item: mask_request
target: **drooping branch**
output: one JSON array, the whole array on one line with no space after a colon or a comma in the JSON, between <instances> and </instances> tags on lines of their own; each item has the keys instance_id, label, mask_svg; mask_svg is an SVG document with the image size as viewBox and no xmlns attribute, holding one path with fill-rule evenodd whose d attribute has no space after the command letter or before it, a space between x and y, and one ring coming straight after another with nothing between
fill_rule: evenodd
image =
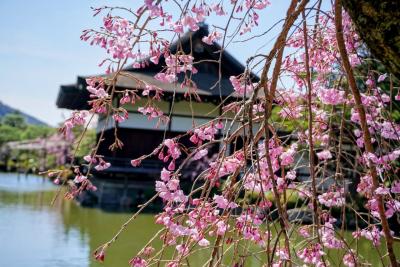
<instances>
[{"instance_id":1,"label":"drooping branch","mask_svg":"<svg viewBox=\"0 0 400 267\"><path fill-rule=\"evenodd\" d=\"M356 108L359 114L361 127L363 134L363 138L365 146L365 150L369 153L374 153L374 149L372 145L370 132L367 124L366 113L361 99L361 95L356 83L352 68L349 61L344 39L343 35L342 18L342 11L341 0L335 0L335 15L336 37L341 58L344 70L345 70L350 88L354 97ZM388 252L391 264L392 267L398 266L396 258L393 249L393 239L385 213L385 209L382 195L377 194L378 208L379 215L385 237ZM371 161L369 162L370 168L370 173L373 185L372 188L373 194L379 186L379 182L376 167Z\"/></svg>"}]
</instances>

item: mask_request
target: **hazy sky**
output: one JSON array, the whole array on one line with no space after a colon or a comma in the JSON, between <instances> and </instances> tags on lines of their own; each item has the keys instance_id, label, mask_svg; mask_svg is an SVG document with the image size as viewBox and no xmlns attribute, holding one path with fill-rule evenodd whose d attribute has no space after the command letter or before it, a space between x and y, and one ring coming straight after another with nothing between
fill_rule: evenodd
<instances>
[{"instance_id":1,"label":"hazy sky","mask_svg":"<svg viewBox=\"0 0 400 267\"><path fill-rule=\"evenodd\" d=\"M20 0L0 0L0 79L1 83L0 92L0 101L30 114L54 126L68 115L69 111L57 109L55 103L58 91L60 85L75 83L77 75L86 75L102 73L103 69L97 66L105 54L103 50L92 47L78 39L83 29L97 27L101 22L100 17L93 18L90 6L117 5L136 7L143 0L119 1L67 0L36 0L32 1ZM273 5L260 13L262 28L257 30L261 32L284 17L289 0L271 1ZM228 46L228 51L242 62L256 51L241 43ZM266 38L254 40L254 47L259 47L273 37L273 32ZM218 21L205 21L210 25Z\"/></svg>"}]
</instances>

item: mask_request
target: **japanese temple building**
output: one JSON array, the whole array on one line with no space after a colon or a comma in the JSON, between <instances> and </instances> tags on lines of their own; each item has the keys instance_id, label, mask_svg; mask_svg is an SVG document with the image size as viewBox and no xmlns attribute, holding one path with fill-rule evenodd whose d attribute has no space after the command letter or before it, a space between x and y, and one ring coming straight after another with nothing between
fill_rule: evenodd
<instances>
[{"instance_id":1,"label":"japanese temple building","mask_svg":"<svg viewBox=\"0 0 400 267\"><path fill-rule=\"evenodd\" d=\"M193 123L198 126L208 122L221 114L222 100L224 104L238 99L229 79L232 75L236 76L245 72L245 67L224 49L221 59L221 70L218 62L220 55L221 47L216 43L209 45L203 42L202 38L208 35L208 26L202 26L197 32L188 32L177 41L171 45L170 49L172 54L181 49L187 54L192 53L198 72L191 77L197 86L197 92L202 102L198 102L192 97L190 101L184 94L189 88L181 88L180 84L184 78L182 74L178 78L178 84L163 83L153 77L158 73L162 71L165 66L165 60L161 57L158 64L154 64L149 61L145 68L128 68L124 70L132 76L149 84L163 89L164 93L161 101L156 104L165 114L171 114L169 122L156 128L157 120L150 120L138 111L138 107L146 105L144 99L138 100L134 106L127 104L123 106L129 113L129 118L121 123L105 125L106 118L99 116L97 128L97 139L100 135L103 128L105 130L103 140L97 153L104 156L106 161L111 162L111 167L100 172L92 171L93 175L92 182L100 189L95 192L88 192L80 197L80 203L87 205L97 205L105 207L125 206L129 208L135 207L154 195L154 181L159 178L160 172L164 164L156 158L150 158L142 161L138 167L132 167L130 161L143 155L151 153L166 138L170 138L184 133L193 128ZM61 85L56 103L58 107L73 110L79 110L90 109L88 102L92 98L87 90L86 77L79 76L75 85ZM181 180L181 185L186 182L190 183L192 178L208 167L207 160L219 149L215 146L215 152L211 148L209 155L202 160L194 161L183 169ZM133 80L124 76L120 76L117 81L117 90L135 89L142 90ZM109 151L109 146L114 142L114 127L118 127L118 137L124 144L122 149L114 151ZM309 171L306 166L297 170L297 175L300 180L309 179ZM322 191L334 182L332 178L318 184ZM233 145L237 148L242 147L242 142L239 137ZM190 146L189 140L183 139L179 141ZM258 81L258 77L251 73L253 81ZM353 177L355 173L347 173L347 177ZM115 98L115 105L119 104L119 99ZM349 148L349 153L354 153L353 149ZM307 166L307 160L302 165Z\"/></svg>"},{"instance_id":2,"label":"japanese temple building","mask_svg":"<svg viewBox=\"0 0 400 267\"><path fill-rule=\"evenodd\" d=\"M104 139L99 148L98 154L103 155L111 164L110 168L101 172L94 173L96 177L108 183L117 183L125 189L130 187L134 188L147 187L146 183L151 189L154 185L154 179L158 177L163 164L157 159L145 159L140 166L134 168L130 165L130 160L151 152L161 143L164 137L168 138L184 133L193 127L193 122L198 126L207 122L221 114L221 100L238 99L232 95L234 91L229 76L238 75L245 71L245 67L228 52L223 51L221 59L221 71L219 64L214 62L219 60L221 48L217 43L209 45L201 41L203 37L208 35L208 26L202 26L198 31L186 33L177 41L171 45L170 50L174 54L178 48L183 50L186 55L191 52L195 62L202 61L194 66L199 71L191 77L197 86L197 93L201 98L202 102L196 102L192 97L191 101L184 97L187 88L182 88L178 85L162 83L153 77L165 67L165 61L162 57L157 65L149 62L145 68L136 69L132 68L124 69L131 75L149 84L162 88L164 92L162 100L156 104L165 114L171 114L170 121L164 126L156 127L157 120L149 120L137 110L138 106L142 106L140 100L134 107L130 105L122 106L129 111L129 119L117 125L118 129L118 137L124 144L123 149L111 152L108 148L114 140L114 124L105 125L105 117L98 118L97 133L98 139L102 129L105 128ZM73 110L90 109L88 102L90 98L85 78L79 76L75 85L61 85L56 103L58 107ZM138 89L132 79L122 76L117 81L117 90ZM184 78L182 74L178 78L178 82L182 82ZM115 99L115 103L119 103L119 99ZM130 184L133 179L136 183ZM131 195L127 191L125 195ZM254 76L254 81L258 78Z\"/></svg>"}]
</instances>

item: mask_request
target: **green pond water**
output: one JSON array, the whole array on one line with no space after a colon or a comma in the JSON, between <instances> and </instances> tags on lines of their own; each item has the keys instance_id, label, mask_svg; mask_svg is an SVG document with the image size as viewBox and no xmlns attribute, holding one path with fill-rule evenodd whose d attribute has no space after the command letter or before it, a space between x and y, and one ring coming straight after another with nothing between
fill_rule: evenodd
<instances>
[{"instance_id":1,"label":"green pond water","mask_svg":"<svg viewBox=\"0 0 400 267\"><path fill-rule=\"evenodd\" d=\"M52 207L50 203L58 188L46 179L32 175L27 176L7 173L0 173L0 267L83 267L110 266L115 267L128 266L128 262L160 228L154 224L154 214L142 214L129 226L125 232L107 252L105 263L99 263L93 260L92 253L97 247L111 238L125 221L130 217L130 213L117 213L105 212L98 209L81 207L72 201L67 201L59 198ZM370 261L373 266L381 266L377 250L371 247L369 242L361 240L358 246L364 257ZM200 252L191 258L192 266L202 266L206 257L205 252ZM329 256L334 266L341 266L342 254L331 254ZM261 266L260 261L247 261L245 266ZM160 246L161 242L157 241L155 245ZM400 252L399 247L396 247L396 253Z\"/></svg>"}]
</instances>

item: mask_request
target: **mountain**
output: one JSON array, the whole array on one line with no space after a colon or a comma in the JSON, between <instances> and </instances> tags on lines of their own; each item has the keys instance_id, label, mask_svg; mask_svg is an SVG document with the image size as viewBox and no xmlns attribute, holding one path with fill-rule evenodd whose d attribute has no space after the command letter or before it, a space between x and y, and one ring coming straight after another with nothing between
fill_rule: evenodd
<instances>
[{"instance_id":1,"label":"mountain","mask_svg":"<svg viewBox=\"0 0 400 267\"><path fill-rule=\"evenodd\" d=\"M0 101L0 118L1 118L7 114L12 113L17 113L21 115L25 118L27 124L38 125L44 126L48 126L46 123L32 116L13 108L5 104Z\"/></svg>"}]
</instances>

